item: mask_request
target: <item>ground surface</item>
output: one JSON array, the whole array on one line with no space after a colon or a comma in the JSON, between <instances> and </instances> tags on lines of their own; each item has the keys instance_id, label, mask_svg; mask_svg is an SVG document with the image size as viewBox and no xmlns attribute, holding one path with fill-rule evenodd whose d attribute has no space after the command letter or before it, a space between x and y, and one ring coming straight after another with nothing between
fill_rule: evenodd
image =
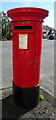
<instances>
[{"instance_id":1,"label":"ground surface","mask_svg":"<svg viewBox=\"0 0 56 120\"><path fill-rule=\"evenodd\" d=\"M51 97L46 93L41 90L40 89L40 94L43 94L44 95L44 99L38 102L40 103L34 108L29 110L30 109L24 109L15 104L14 105L12 94L12 89L10 88L8 89L6 91L6 88L3 92L3 100L1 101L0 99L0 110L2 106L2 114L0 111L0 118L2 118L2 120L23 120L24 117L24 120L26 120L28 117L29 120L33 120L31 119L35 120L37 117L37 120L56 120L56 106L55 108L56 104L54 106L54 100L51 98L53 97ZM2 101L2 105L1 107L1 103Z\"/></svg>"}]
</instances>

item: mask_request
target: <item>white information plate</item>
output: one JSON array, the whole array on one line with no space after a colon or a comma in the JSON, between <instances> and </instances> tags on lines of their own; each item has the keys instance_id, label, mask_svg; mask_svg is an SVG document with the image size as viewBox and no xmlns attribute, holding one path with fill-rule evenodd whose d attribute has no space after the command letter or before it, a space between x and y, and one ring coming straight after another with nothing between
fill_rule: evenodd
<instances>
[{"instance_id":1,"label":"white information plate","mask_svg":"<svg viewBox=\"0 0 56 120\"><path fill-rule=\"evenodd\" d=\"M19 49L28 49L28 34L19 34Z\"/></svg>"}]
</instances>

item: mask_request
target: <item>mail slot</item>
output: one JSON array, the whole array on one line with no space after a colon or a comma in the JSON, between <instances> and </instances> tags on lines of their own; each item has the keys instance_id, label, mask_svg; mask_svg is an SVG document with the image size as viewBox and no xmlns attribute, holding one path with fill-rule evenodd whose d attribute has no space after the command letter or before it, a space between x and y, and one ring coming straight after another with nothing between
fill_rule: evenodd
<instances>
[{"instance_id":1,"label":"mail slot","mask_svg":"<svg viewBox=\"0 0 56 120\"><path fill-rule=\"evenodd\" d=\"M29 107L31 108L37 105L39 101L39 96L40 80L40 69L41 59L42 43L42 23L44 18L48 16L49 11L44 9L38 8L14 8L16 9L12 9L7 12L8 16L12 19L12 34L13 50L13 95L14 101L20 105L20 106L25 107Z\"/></svg>"},{"instance_id":2,"label":"mail slot","mask_svg":"<svg viewBox=\"0 0 56 120\"><path fill-rule=\"evenodd\" d=\"M32 29L32 26L15 26L14 29Z\"/></svg>"}]
</instances>

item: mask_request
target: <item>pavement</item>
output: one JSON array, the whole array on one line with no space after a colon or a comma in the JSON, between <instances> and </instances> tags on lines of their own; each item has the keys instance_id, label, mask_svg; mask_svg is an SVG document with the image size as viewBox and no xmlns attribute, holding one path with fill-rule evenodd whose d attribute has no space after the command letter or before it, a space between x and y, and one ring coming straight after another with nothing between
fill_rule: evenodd
<instances>
[{"instance_id":1,"label":"pavement","mask_svg":"<svg viewBox=\"0 0 56 120\"><path fill-rule=\"evenodd\" d=\"M35 107L32 109L28 109L22 108L17 105L13 102L12 89L13 88L8 88L10 89L4 89L2 92L2 96L3 100L1 101L0 99L0 109L2 109L2 114L0 111L0 120L28 120L26 119L33 120L56 120L56 103L55 104L54 99L56 101L56 99L55 99L47 93L41 89L40 90L40 95L41 93L44 97L44 99L43 100L39 100L39 104Z\"/></svg>"},{"instance_id":2,"label":"pavement","mask_svg":"<svg viewBox=\"0 0 56 120\"><path fill-rule=\"evenodd\" d=\"M0 71L1 71L0 74L2 73L2 75L0 77L1 81L0 82L0 120L12 120L10 119L15 120L13 119L18 120L28 119L27 118L30 120L35 119L40 120L44 119L42 120L56 120L56 98L54 90L54 81L55 83L55 87L56 85L56 80L55 82L56 76L56 75L54 73L54 45L54 41L50 40L51 41L47 40L43 40L43 47L42 54L41 69L40 80L41 78L40 87L40 95L41 93L44 97L44 99L39 101L39 103L36 107L31 110L24 109L18 106L13 102L12 95L12 81L13 77L12 64L12 45L11 41L6 42L6 41L2 43L0 41L0 56L2 56L2 58L0 60L0 65L1 67L2 65L2 70L0 66ZM54 74L55 75L55 80L54 78ZM56 47L56 43L55 41L55 45ZM56 55L55 58L56 60ZM56 68L55 66L55 70ZM55 65L56 66L56 63Z\"/></svg>"},{"instance_id":3,"label":"pavement","mask_svg":"<svg viewBox=\"0 0 56 120\"><path fill-rule=\"evenodd\" d=\"M42 55L42 60L41 69L41 73L40 78L41 76L40 84L43 89L51 95L54 96L54 41L50 40L45 40L47 41L43 40L43 44ZM55 81L55 83L56 83L56 82Z\"/></svg>"}]
</instances>

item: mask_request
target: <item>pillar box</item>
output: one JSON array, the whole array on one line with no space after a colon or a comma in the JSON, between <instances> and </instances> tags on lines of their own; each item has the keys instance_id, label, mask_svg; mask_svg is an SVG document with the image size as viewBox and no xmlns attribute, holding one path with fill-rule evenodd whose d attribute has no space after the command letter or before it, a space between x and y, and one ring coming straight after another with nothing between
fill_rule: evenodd
<instances>
[{"instance_id":1,"label":"pillar box","mask_svg":"<svg viewBox=\"0 0 56 120\"><path fill-rule=\"evenodd\" d=\"M39 100L39 95L40 79L40 67L41 59L42 43L42 23L44 18L48 16L48 11L44 9L38 8L14 8L16 9L12 9L7 12L8 16L12 19L12 39L13 45L12 43L13 51L13 91L14 101L15 101L20 105L23 107L33 107L37 105Z\"/></svg>"}]
</instances>

